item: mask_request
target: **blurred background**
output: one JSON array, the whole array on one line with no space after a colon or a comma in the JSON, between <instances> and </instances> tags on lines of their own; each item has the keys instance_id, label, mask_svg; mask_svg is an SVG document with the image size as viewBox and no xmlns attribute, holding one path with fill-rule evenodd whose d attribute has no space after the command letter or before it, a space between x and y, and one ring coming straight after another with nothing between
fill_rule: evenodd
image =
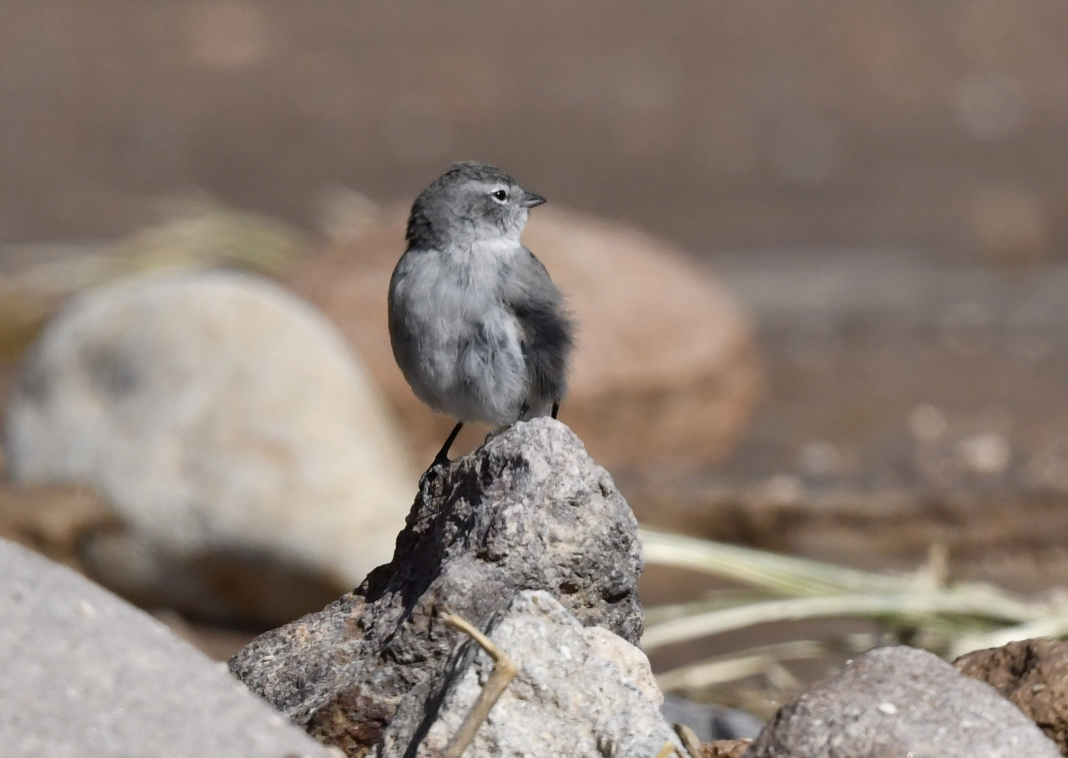
<instances>
[{"instance_id":1,"label":"blurred background","mask_svg":"<svg viewBox=\"0 0 1068 758\"><path fill-rule=\"evenodd\" d=\"M214 656L226 657L257 631L320 607L389 555L421 472L452 424L421 407L395 370L385 330L385 283L402 248L406 204L454 159L491 161L551 201L534 213L525 240L566 290L582 326L572 394L561 415L612 474L645 525L867 570L933 573L939 581L986 581L1029 596L1052 592L1068 578L1068 90L1068 6L1049 0L731 2L431 2L10 0L0 5L0 381L6 412L0 533L74 566L159 615ZM818 621L691 641L652 652L659 671L760 642L882 633L871 621ZM652 565L644 578L647 606L693 600L725 583L694 572ZM823 648L814 660L750 679L766 695L823 672L836 655ZM485 429L460 440L471 450Z\"/></svg>"}]
</instances>

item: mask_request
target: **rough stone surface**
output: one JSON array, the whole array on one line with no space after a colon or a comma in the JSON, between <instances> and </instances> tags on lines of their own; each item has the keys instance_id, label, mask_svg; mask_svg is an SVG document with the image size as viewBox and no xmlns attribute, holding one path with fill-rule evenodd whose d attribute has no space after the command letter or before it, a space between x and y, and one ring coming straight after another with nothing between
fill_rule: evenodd
<instances>
[{"instance_id":1,"label":"rough stone surface","mask_svg":"<svg viewBox=\"0 0 1068 758\"><path fill-rule=\"evenodd\" d=\"M437 619L437 611L445 607L481 627L523 589L542 589L552 593L582 624L602 626L636 645L641 633L643 615L636 591L642 563L634 516L606 472L591 461L578 438L560 422L543 418L516 424L443 471L427 472L391 563L372 572L362 586L321 611L259 637L231 660L231 669L255 691L323 741L357 757L380 740L402 698L431 675L466 637Z\"/></svg>"},{"instance_id":2,"label":"rough stone surface","mask_svg":"<svg viewBox=\"0 0 1068 758\"><path fill-rule=\"evenodd\" d=\"M658 708L662 706L664 697L656 683L648 657L637 647L601 626L586 627L583 635L593 654L611 662L641 690L648 700Z\"/></svg>"},{"instance_id":3,"label":"rough stone surface","mask_svg":"<svg viewBox=\"0 0 1068 758\"><path fill-rule=\"evenodd\" d=\"M736 300L718 280L671 245L624 225L548 206L533 213L522 240L541 258L563 291L580 327L569 391L560 415L586 443L592 456L610 468L645 470L699 466L723 458L749 421L762 376L749 323ZM300 262L289 283L334 318L367 363L404 422L410 438L425 457L432 456L452 424L448 419L433 416L412 394L392 359L385 322L385 300L390 274L402 250L406 209L362 216L347 240L339 240L332 250Z\"/></svg>"},{"instance_id":4,"label":"rough stone surface","mask_svg":"<svg viewBox=\"0 0 1068 758\"><path fill-rule=\"evenodd\" d=\"M228 676L225 670L170 634L162 624L72 571L19 546L0 539L0 745L3 758L133 758L152 754L178 758L329 758L330 752L294 727Z\"/></svg>"},{"instance_id":5,"label":"rough stone surface","mask_svg":"<svg viewBox=\"0 0 1068 758\"><path fill-rule=\"evenodd\" d=\"M959 658L952 664L964 675L987 683L1038 724L1045 734L1057 744L1062 754L1068 757L1068 642L1045 638L1011 642L999 648L974 651Z\"/></svg>"},{"instance_id":6,"label":"rough stone surface","mask_svg":"<svg viewBox=\"0 0 1068 758\"><path fill-rule=\"evenodd\" d=\"M891 647L873 650L848 664L840 674L810 687L780 709L745 754L745 758L904 758L976 758L1059 758L1057 747L1023 714L986 685L963 676L933 654L915 648Z\"/></svg>"},{"instance_id":7,"label":"rough stone surface","mask_svg":"<svg viewBox=\"0 0 1068 758\"><path fill-rule=\"evenodd\" d=\"M22 485L71 482L91 485L105 497L124 527L84 539L84 558L93 577L142 604L171 605L200 615L279 623L321 606L389 557L389 546L403 523L415 479L381 400L335 329L309 306L263 279L238 273L186 270L131 278L79 296L47 328L28 359L10 401L6 421L6 465L12 480Z\"/></svg>"},{"instance_id":8,"label":"rough stone surface","mask_svg":"<svg viewBox=\"0 0 1068 758\"><path fill-rule=\"evenodd\" d=\"M468 758L492 758L523 755L532 758L553 758L564 755L655 756L668 741L681 745L676 735L659 713L657 702L613 661L601 656L583 626L545 591L522 591L490 624L486 634L513 662L519 671L495 705L464 754ZM493 660L473 639L458 648L437 681L417 690L402 704L375 754L382 758L439 755L459 729L494 668Z\"/></svg>"}]
</instances>

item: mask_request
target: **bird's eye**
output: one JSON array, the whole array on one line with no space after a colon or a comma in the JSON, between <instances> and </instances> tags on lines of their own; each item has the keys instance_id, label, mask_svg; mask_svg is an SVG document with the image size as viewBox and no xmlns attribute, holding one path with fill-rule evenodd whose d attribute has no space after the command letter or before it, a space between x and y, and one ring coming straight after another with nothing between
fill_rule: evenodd
<instances>
[{"instance_id":1,"label":"bird's eye","mask_svg":"<svg viewBox=\"0 0 1068 758\"><path fill-rule=\"evenodd\" d=\"M492 197L499 202L504 203L508 196L507 193L504 189L499 189L490 194Z\"/></svg>"}]
</instances>

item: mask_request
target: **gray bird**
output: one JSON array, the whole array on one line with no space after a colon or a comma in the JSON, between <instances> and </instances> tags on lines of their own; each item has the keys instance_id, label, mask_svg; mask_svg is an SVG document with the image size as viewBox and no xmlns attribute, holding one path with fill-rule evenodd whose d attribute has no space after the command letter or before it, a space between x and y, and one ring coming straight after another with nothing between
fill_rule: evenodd
<instances>
[{"instance_id":1,"label":"gray bird","mask_svg":"<svg viewBox=\"0 0 1068 758\"><path fill-rule=\"evenodd\" d=\"M518 420L551 414L555 418L567 387L568 362L572 346L572 327L560 293L541 262L519 242L531 209L546 202L544 198L520 187L510 176L490 165L476 162L455 163L420 194L411 208L406 234L407 248L392 274L388 302L388 321L393 354L404 376L418 398L434 410L459 420L432 464L448 463L448 451L465 422L483 422L500 428Z\"/></svg>"}]
</instances>

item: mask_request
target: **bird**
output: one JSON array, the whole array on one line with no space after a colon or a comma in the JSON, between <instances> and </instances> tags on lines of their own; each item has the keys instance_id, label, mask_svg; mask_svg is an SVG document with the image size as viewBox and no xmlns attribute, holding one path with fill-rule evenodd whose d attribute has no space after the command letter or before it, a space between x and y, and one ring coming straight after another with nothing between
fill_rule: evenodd
<instances>
[{"instance_id":1,"label":"bird","mask_svg":"<svg viewBox=\"0 0 1068 758\"><path fill-rule=\"evenodd\" d=\"M555 419L567 390L569 364L574 342L574 326L563 297L543 264L520 241L530 210L546 202L545 198L521 187L510 175L487 163L468 161L454 163L420 193L412 205L406 229L406 248L391 276L388 297L388 327L393 353L400 370L416 396L433 410L458 420L430 467L449 463L448 452L465 423L478 421L501 429L517 421L548 415Z\"/></svg>"}]
</instances>

